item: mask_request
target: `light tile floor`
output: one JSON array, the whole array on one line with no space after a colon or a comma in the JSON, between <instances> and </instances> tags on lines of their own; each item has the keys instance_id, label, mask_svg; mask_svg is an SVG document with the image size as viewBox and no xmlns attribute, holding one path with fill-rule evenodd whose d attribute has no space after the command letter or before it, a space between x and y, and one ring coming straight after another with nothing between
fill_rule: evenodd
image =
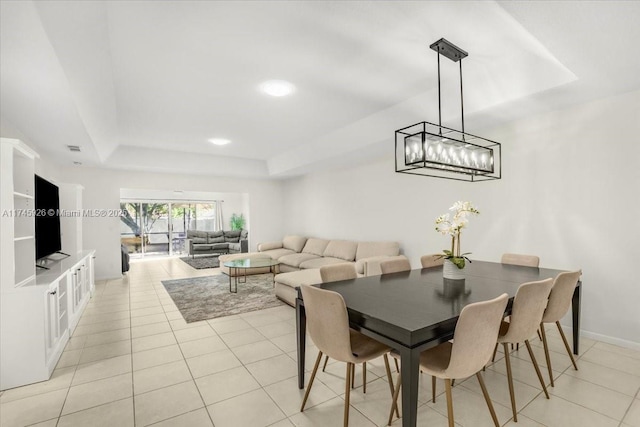
<instances>
[{"instance_id":1,"label":"light tile floor","mask_svg":"<svg viewBox=\"0 0 640 427\"><path fill-rule=\"evenodd\" d=\"M317 376L305 413L298 412L303 392L297 388L294 308L286 306L190 324L186 323L162 285L161 280L220 273L217 269L195 270L176 258L133 262L130 273L121 279L100 282L61 358L50 381L5 391L0 394L0 423L2 427L25 426L217 426L337 426L342 424L345 365L333 361ZM484 374L499 420L503 425L536 426L640 426L640 352L582 338L578 372L573 369L554 327L549 334L556 387L550 388L551 400L545 399L525 348L511 353L519 422L512 421L504 358L502 352ZM391 400L382 360L369 363L367 394L362 394L361 369L357 368L356 389L351 393L350 426L384 426ZM456 383L453 393L456 424L463 426L492 426L477 380L470 378ZM437 385L439 394L435 404L431 402L430 380L426 377L421 380L419 426L445 426L447 422L443 383ZM535 355L546 379L546 364L541 342L532 338ZM312 368L317 351L310 342L306 367ZM402 425L397 418L392 425Z\"/></svg>"}]
</instances>

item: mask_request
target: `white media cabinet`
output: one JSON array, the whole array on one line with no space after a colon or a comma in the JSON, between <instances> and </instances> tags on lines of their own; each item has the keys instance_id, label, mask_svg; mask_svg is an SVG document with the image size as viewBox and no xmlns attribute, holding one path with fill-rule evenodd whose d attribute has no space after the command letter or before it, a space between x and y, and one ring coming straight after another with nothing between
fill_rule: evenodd
<instances>
[{"instance_id":1,"label":"white media cabinet","mask_svg":"<svg viewBox=\"0 0 640 427\"><path fill-rule=\"evenodd\" d=\"M47 262L48 270L40 269L36 273L35 260L35 222L33 216L17 214L19 210L25 211L34 210L34 162L38 155L19 140L0 138L0 325L0 391L49 379L94 289L94 251L81 249L81 218L61 220L62 250L72 255L59 261ZM60 184L60 209L81 209L81 186Z\"/></svg>"}]
</instances>

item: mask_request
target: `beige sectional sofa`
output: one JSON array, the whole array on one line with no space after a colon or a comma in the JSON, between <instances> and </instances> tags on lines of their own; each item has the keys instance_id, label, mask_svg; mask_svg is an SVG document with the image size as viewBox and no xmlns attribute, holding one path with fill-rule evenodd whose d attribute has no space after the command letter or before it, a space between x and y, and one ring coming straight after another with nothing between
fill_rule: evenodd
<instances>
[{"instance_id":1,"label":"beige sectional sofa","mask_svg":"<svg viewBox=\"0 0 640 427\"><path fill-rule=\"evenodd\" d=\"M291 305L295 305L296 292L295 287L302 285L309 285L321 283L319 268L326 265L345 263L353 263L359 276L380 274L379 265L380 261L398 256L400 251L399 242L359 242L343 240L331 240L298 236L287 236L280 242L274 242L262 243L258 245L258 255L268 255L280 262L279 269L281 274L275 275L275 288L276 296Z\"/></svg>"}]
</instances>

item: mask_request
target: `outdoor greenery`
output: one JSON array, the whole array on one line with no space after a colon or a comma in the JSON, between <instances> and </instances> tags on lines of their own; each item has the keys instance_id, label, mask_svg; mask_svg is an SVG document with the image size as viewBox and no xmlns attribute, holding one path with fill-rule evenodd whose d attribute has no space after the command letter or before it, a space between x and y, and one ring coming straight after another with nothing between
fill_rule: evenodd
<instances>
[{"instance_id":1,"label":"outdoor greenery","mask_svg":"<svg viewBox=\"0 0 640 427\"><path fill-rule=\"evenodd\" d=\"M135 236L139 236L143 233L146 234L150 233L155 222L159 219L167 216L168 212L168 203L145 203L133 202L131 203L121 203L121 207L123 214L120 218L131 230ZM186 227L188 227L196 217L196 204L180 205L172 205L171 217L175 219L182 218ZM212 204L198 204L199 209L209 210L214 208ZM140 217L142 220L143 230L141 230L140 223Z\"/></svg>"},{"instance_id":2,"label":"outdoor greenery","mask_svg":"<svg viewBox=\"0 0 640 427\"><path fill-rule=\"evenodd\" d=\"M244 229L245 225L245 219L243 215L244 214L239 214L233 213L231 217L230 222L231 230L240 230Z\"/></svg>"}]
</instances>

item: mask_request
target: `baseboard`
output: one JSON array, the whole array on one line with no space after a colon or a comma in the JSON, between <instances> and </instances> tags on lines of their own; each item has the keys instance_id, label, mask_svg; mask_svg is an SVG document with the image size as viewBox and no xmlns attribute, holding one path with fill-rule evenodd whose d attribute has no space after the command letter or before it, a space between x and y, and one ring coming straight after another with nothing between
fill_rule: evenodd
<instances>
[{"instance_id":1,"label":"baseboard","mask_svg":"<svg viewBox=\"0 0 640 427\"><path fill-rule=\"evenodd\" d=\"M584 330L580 330L580 336L586 338L603 342L610 344L615 345L626 348L640 351L640 343L619 338L605 335L597 333ZM563 329L567 335L567 339L571 342L572 327L570 326L562 325Z\"/></svg>"}]
</instances>

